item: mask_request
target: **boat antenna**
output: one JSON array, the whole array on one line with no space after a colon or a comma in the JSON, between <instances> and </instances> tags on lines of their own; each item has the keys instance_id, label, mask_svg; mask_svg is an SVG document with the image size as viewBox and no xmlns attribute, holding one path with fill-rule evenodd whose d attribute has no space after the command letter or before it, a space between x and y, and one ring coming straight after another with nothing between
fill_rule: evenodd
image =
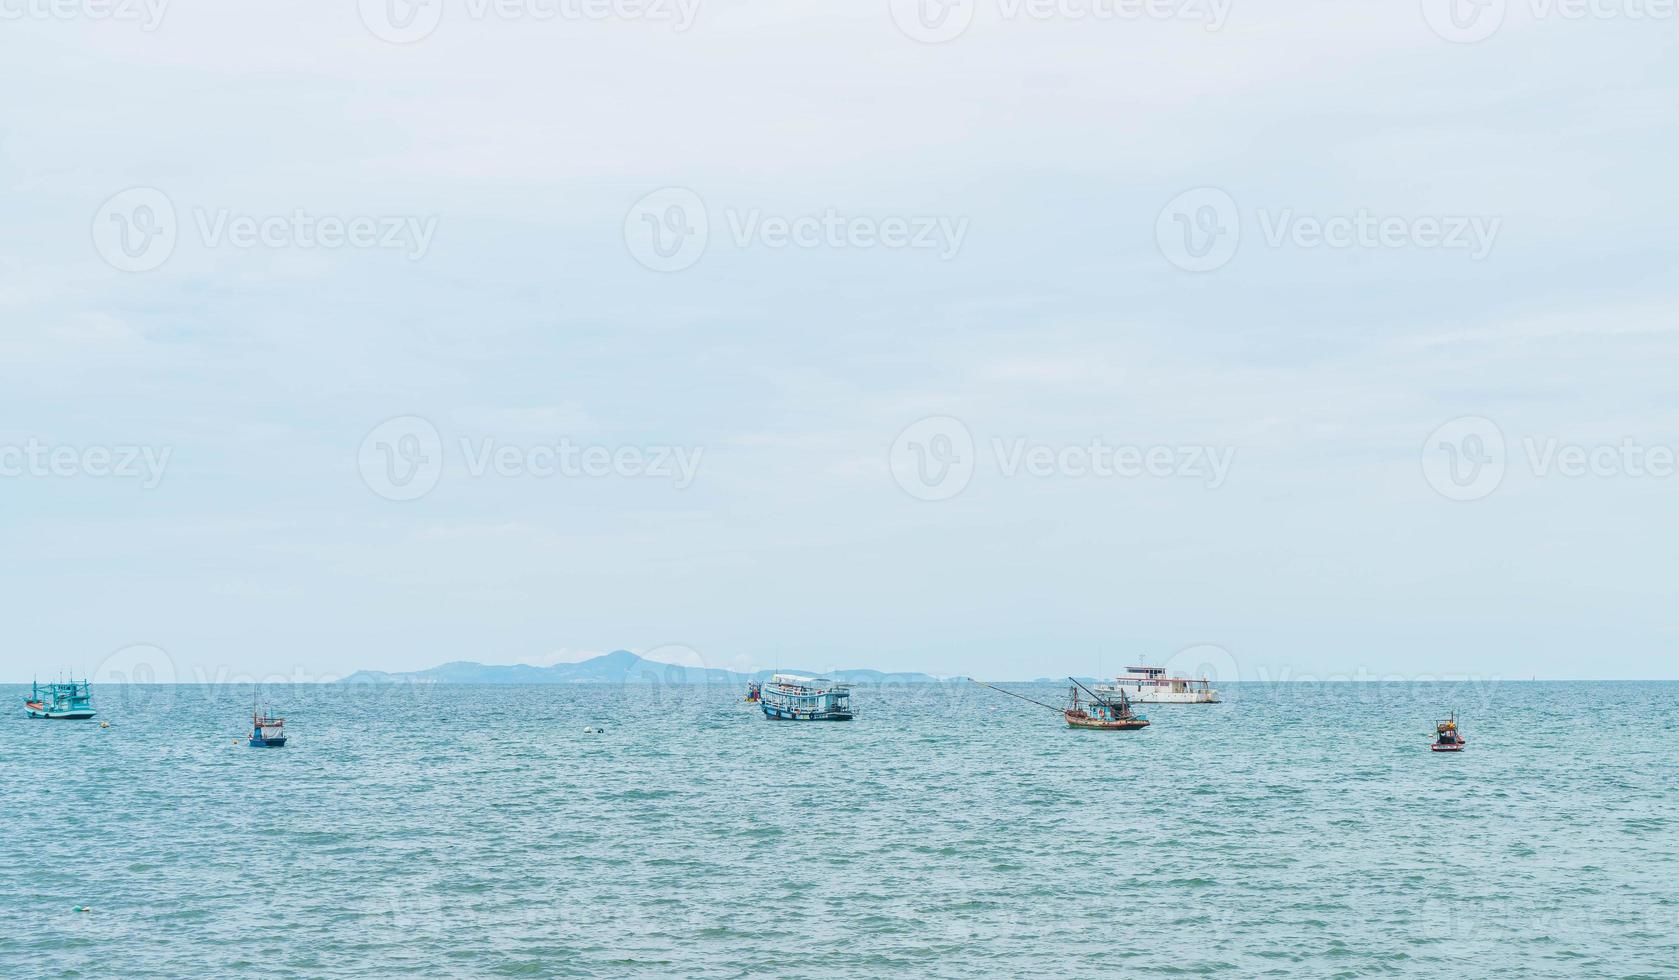
<instances>
[{"instance_id":1,"label":"boat antenna","mask_svg":"<svg viewBox=\"0 0 1679 980\"><path fill-rule=\"evenodd\" d=\"M1002 688L969 677L968 681L993 690L1057 712L1064 712L1064 708L1053 706Z\"/></svg>"}]
</instances>

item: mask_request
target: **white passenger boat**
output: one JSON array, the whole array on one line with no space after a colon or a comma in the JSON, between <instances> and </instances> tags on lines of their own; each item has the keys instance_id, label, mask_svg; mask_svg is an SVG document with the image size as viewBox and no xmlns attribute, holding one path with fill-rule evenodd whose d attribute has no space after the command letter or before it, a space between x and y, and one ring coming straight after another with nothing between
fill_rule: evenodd
<instances>
[{"instance_id":1,"label":"white passenger boat","mask_svg":"<svg viewBox=\"0 0 1679 980\"><path fill-rule=\"evenodd\" d=\"M1186 678L1166 677L1164 667L1130 666L1127 674L1117 677L1113 683L1097 685L1096 692L1106 695L1123 694L1135 702L1153 704L1208 704L1219 703L1218 691L1213 689L1206 677L1199 680Z\"/></svg>"},{"instance_id":2,"label":"white passenger boat","mask_svg":"<svg viewBox=\"0 0 1679 980\"><path fill-rule=\"evenodd\" d=\"M834 683L829 679L787 674L775 674L767 684L763 684L759 693L760 705L766 718L772 720L851 721L855 713L851 704L851 685Z\"/></svg>"}]
</instances>

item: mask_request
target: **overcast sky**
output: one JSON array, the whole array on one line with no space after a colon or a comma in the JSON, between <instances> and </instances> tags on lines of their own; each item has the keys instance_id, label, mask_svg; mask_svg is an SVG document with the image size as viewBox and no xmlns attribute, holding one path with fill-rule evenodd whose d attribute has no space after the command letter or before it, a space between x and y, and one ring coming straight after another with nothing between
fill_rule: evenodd
<instances>
[{"instance_id":1,"label":"overcast sky","mask_svg":"<svg viewBox=\"0 0 1679 980\"><path fill-rule=\"evenodd\" d=\"M0 680L66 669L109 677L142 662L179 680L419 668L454 659L551 664L621 647L716 666L872 667L1002 677L1109 672L1140 661L1209 662L1223 676L1679 677L1672 597L1678 553L1675 386L1677 22L1638 0L1603 0L1583 18L1536 0L1446 9L1443 3L1178 0L1169 3L831 0L608 0L253 2L119 0L116 7L0 0L0 472L0 592L7 622Z\"/></svg>"}]
</instances>

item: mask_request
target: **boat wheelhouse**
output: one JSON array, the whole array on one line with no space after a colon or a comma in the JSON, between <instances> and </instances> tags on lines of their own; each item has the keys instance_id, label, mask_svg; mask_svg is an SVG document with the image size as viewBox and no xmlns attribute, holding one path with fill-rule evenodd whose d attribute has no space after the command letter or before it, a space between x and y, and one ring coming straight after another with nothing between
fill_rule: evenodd
<instances>
[{"instance_id":1,"label":"boat wheelhouse","mask_svg":"<svg viewBox=\"0 0 1679 980\"><path fill-rule=\"evenodd\" d=\"M1431 746L1431 750L1437 752L1455 752L1462 751L1466 744L1466 740L1458 728L1455 711L1448 719L1438 722L1436 728L1436 740Z\"/></svg>"},{"instance_id":2,"label":"boat wheelhouse","mask_svg":"<svg viewBox=\"0 0 1679 980\"><path fill-rule=\"evenodd\" d=\"M42 685L32 681L31 694L26 700L26 717L37 719L83 720L95 718L96 712L91 703L91 692L89 682L85 679L79 683L71 681Z\"/></svg>"},{"instance_id":3,"label":"boat wheelhouse","mask_svg":"<svg viewBox=\"0 0 1679 980\"><path fill-rule=\"evenodd\" d=\"M284 718L253 711L252 732L248 743L250 747L269 748L285 747L287 739L284 733Z\"/></svg>"},{"instance_id":4,"label":"boat wheelhouse","mask_svg":"<svg viewBox=\"0 0 1679 980\"><path fill-rule=\"evenodd\" d=\"M1097 685L1096 692L1105 695L1124 694L1133 702L1155 704L1208 704L1219 703L1218 691L1211 688L1210 681L1203 677L1199 680L1166 676L1165 667L1129 666L1127 674L1117 677L1113 683Z\"/></svg>"},{"instance_id":5,"label":"boat wheelhouse","mask_svg":"<svg viewBox=\"0 0 1679 980\"><path fill-rule=\"evenodd\" d=\"M851 703L851 685L838 684L829 679L786 674L775 674L760 690L760 705L766 718L772 720L831 721L848 721L853 719L854 713Z\"/></svg>"}]
</instances>

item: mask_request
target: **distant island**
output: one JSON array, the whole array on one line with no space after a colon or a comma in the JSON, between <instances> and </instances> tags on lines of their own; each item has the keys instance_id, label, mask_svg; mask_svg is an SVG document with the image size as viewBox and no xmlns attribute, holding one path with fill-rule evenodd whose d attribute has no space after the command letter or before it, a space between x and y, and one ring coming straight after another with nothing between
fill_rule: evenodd
<instances>
[{"instance_id":1,"label":"distant island","mask_svg":"<svg viewBox=\"0 0 1679 980\"><path fill-rule=\"evenodd\" d=\"M741 684L751 681L765 681L776 672L817 676L854 684L940 683L945 679L917 672L885 672L867 669L817 671L793 668L742 673L716 668L690 667L647 660L629 651L619 650L583 661L542 667L527 665L488 665L460 660L424 670L409 672L359 671L342 679L340 683L586 684L654 683L673 684Z\"/></svg>"}]
</instances>

